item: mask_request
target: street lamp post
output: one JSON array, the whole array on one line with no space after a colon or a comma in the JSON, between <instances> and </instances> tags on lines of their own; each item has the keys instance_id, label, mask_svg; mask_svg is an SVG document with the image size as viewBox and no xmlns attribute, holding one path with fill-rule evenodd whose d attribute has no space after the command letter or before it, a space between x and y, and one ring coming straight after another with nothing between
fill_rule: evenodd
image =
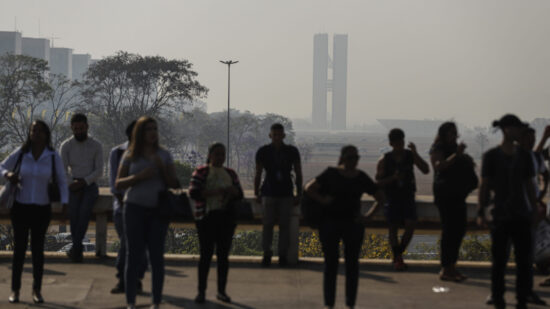
<instances>
[{"instance_id":1,"label":"street lamp post","mask_svg":"<svg viewBox=\"0 0 550 309\"><path fill-rule=\"evenodd\" d=\"M227 159L226 159L228 168L230 165L230 68L232 64L236 64L240 61L236 61L230 60L224 61L220 60L220 62L227 65L228 67L228 92L227 113L227 143L226 147L227 151Z\"/></svg>"}]
</instances>

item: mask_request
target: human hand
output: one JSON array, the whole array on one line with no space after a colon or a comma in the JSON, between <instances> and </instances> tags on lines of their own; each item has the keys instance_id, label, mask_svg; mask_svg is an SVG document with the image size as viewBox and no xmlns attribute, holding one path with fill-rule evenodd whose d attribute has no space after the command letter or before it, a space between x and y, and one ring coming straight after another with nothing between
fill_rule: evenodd
<instances>
[{"instance_id":1,"label":"human hand","mask_svg":"<svg viewBox=\"0 0 550 309\"><path fill-rule=\"evenodd\" d=\"M20 180L19 175L13 172L8 172L5 176L5 178L9 181L14 185L16 185Z\"/></svg>"},{"instance_id":2,"label":"human hand","mask_svg":"<svg viewBox=\"0 0 550 309\"><path fill-rule=\"evenodd\" d=\"M413 153L417 153L417 149L415 144L412 142L411 141L408 145L408 147Z\"/></svg>"},{"instance_id":3,"label":"human hand","mask_svg":"<svg viewBox=\"0 0 550 309\"><path fill-rule=\"evenodd\" d=\"M74 179L72 183L69 186L69 190L73 191L77 191L83 189L86 184L86 182L82 179Z\"/></svg>"}]
</instances>

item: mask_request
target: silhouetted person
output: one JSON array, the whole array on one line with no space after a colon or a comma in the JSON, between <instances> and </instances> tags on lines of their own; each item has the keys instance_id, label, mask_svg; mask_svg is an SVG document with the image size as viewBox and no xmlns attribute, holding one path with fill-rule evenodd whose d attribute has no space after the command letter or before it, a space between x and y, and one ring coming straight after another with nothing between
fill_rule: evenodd
<instances>
[{"instance_id":1,"label":"silhouetted person","mask_svg":"<svg viewBox=\"0 0 550 309\"><path fill-rule=\"evenodd\" d=\"M111 291L113 294L125 292L124 277L126 254L126 238L124 234L123 217L123 211L124 205L123 201L125 192L122 190L116 190L115 185L116 179L120 162L124 153L128 148L130 142L133 129L135 125L136 121L132 121L127 127L125 132L128 138L128 141L113 148L110 153L109 160L109 173L110 187L113 198L113 220L115 227L115 229L119 237L119 247L116 262L116 267L117 271L116 276L119 280L116 286ZM139 279L137 282L137 292L138 294L143 292L141 279L143 279L147 266L147 259L145 254L144 254L141 267L139 267L138 275Z\"/></svg>"},{"instance_id":2,"label":"silhouetted person","mask_svg":"<svg viewBox=\"0 0 550 309\"><path fill-rule=\"evenodd\" d=\"M207 284L207 278L215 245L217 260L217 284L218 292L216 298L224 302L231 302L230 297L225 293L229 267L228 257L236 225L231 206L232 202L243 199L243 192L237 174L231 169L223 166L226 154L224 144L216 143L209 147L207 165L199 167L193 172L189 191L190 195L195 201L195 216L200 248L200 258L198 268L198 294L194 301L198 303L204 303Z\"/></svg>"},{"instance_id":3,"label":"silhouetted person","mask_svg":"<svg viewBox=\"0 0 550 309\"><path fill-rule=\"evenodd\" d=\"M161 302L164 278L164 244L169 222L167 218L161 215L158 194L170 188L175 188L179 186L175 173L173 161L171 154L159 145L158 129L156 121L152 117L143 116L138 119L133 129L131 142L122 159L115 184L116 190L125 190L123 215L124 231L126 238L126 252L125 289L128 308L135 308L136 289L139 272L143 262L143 256L147 249L152 271L152 294L153 308L157 308Z\"/></svg>"},{"instance_id":4,"label":"silhouetted person","mask_svg":"<svg viewBox=\"0 0 550 309\"><path fill-rule=\"evenodd\" d=\"M532 243L532 225L534 218L534 212L531 205L536 205L536 192L534 179L535 175L533 160L531 154L515 144L521 136L521 130L527 126L516 115L507 114L497 121L493 121L493 126L502 129L503 139L500 145L489 150L484 154L482 164L482 179L479 193L478 224L482 225L486 224L485 209L489 203L491 191L494 195L494 207L490 224L492 241L491 250L492 254L491 287L494 304L496 308L505 308L505 302L504 298L505 284L504 278L508 255L507 251L508 241L512 242L514 248L516 267L516 288L517 308L527 308L527 299L530 292Z\"/></svg>"},{"instance_id":5,"label":"silhouetted person","mask_svg":"<svg viewBox=\"0 0 550 309\"><path fill-rule=\"evenodd\" d=\"M336 279L338 270L339 248L339 242L343 239L346 274L346 305L351 308L355 306L358 285L359 263L359 257L365 231L364 222L375 213L378 204L383 203L383 195L374 182L367 174L357 168L359 157L356 146L349 145L342 148L341 153L337 167L330 167L306 185L307 194L314 200L318 202L323 209L323 214L319 229L319 234L325 260L325 265L323 281L325 306L330 308L334 307L336 291ZM365 216L361 216L361 198L364 193L374 195L377 202Z\"/></svg>"},{"instance_id":6,"label":"silhouetted person","mask_svg":"<svg viewBox=\"0 0 550 309\"><path fill-rule=\"evenodd\" d=\"M68 176L69 190L69 210L70 226L72 241L72 247L67 253L73 262L81 262L83 258L83 248L82 241L85 236L94 205L98 197L98 187L96 182L101 176L103 172L103 154L101 144L93 138L88 135L88 126L87 117L83 114L74 114L71 119L71 128L73 136L63 142L61 146L60 151L64 166Z\"/></svg>"},{"instance_id":7,"label":"silhouetted person","mask_svg":"<svg viewBox=\"0 0 550 309\"><path fill-rule=\"evenodd\" d=\"M423 174L429 173L429 164L421 158L417 152L415 144L411 142L408 146L409 149L405 149L405 133L400 129L396 128L391 130L388 136L392 150L384 155L378 162L376 178L378 185L383 188L385 194L386 200L384 211L389 224L389 239L393 254L393 266L395 270L405 270L407 267L403 260L402 255L412 238L417 218L415 198L416 186L414 171L414 166L420 169ZM398 229L403 224L405 229L400 242L398 238Z\"/></svg>"},{"instance_id":8,"label":"silhouetted person","mask_svg":"<svg viewBox=\"0 0 550 309\"><path fill-rule=\"evenodd\" d=\"M440 259L442 268L439 274L441 280L461 282L467 277L457 271L456 266L462 241L466 231L467 215L466 198L478 185L478 179L475 173L475 164L472 158L465 153L466 145L462 143L457 143L458 134L456 125L452 122L445 122L439 127L437 135L431 148L430 155L431 162L434 172L433 192L434 196L434 201L439 211L442 229Z\"/></svg>"},{"instance_id":9,"label":"silhouetted person","mask_svg":"<svg viewBox=\"0 0 550 309\"><path fill-rule=\"evenodd\" d=\"M51 146L51 134L47 124L40 120L35 120L31 125L27 138L24 144L6 158L0 165L0 172L10 183L18 185L13 206L10 211L10 215L14 236L14 247L12 265L12 277L11 288L12 292L8 299L10 303L19 302L19 293L21 286L21 277L27 248L29 233L31 237L31 242L33 274L32 298L35 304L44 302L41 292L42 280L44 268L44 245L45 237L51 218L51 201L48 188L49 183L55 176L60 194L60 201L65 209L68 202L68 193L65 173L63 169L62 161L60 157Z\"/></svg>"},{"instance_id":10,"label":"silhouetted person","mask_svg":"<svg viewBox=\"0 0 550 309\"><path fill-rule=\"evenodd\" d=\"M269 144L261 147L256 154L256 172L254 180L254 191L257 198L258 202L263 204L263 222L262 245L264 254L262 264L268 267L271 263L272 249L273 228L277 219L279 224L279 236L278 249L279 263L282 267L286 265L290 239L290 218L293 212L293 208L299 204L302 192L302 174L299 150L294 146L285 144L283 140L285 137L284 127L279 123L275 123L271 127L269 136L272 142ZM295 197L291 173L294 169L296 190L297 195ZM264 168L266 173L264 180L260 187L262 176Z\"/></svg>"}]
</instances>

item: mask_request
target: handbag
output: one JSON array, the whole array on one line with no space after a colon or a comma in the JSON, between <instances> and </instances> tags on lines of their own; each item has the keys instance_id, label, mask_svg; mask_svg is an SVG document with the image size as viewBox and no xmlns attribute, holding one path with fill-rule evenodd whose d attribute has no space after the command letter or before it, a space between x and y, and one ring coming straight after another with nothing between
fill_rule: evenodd
<instances>
[{"instance_id":1,"label":"handbag","mask_svg":"<svg viewBox=\"0 0 550 309\"><path fill-rule=\"evenodd\" d=\"M161 218L168 220L175 216L180 217L184 219L189 219L193 218L189 199L186 193L181 190L171 190L167 189L159 192L158 199L158 213Z\"/></svg>"},{"instance_id":2,"label":"handbag","mask_svg":"<svg viewBox=\"0 0 550 309\"><path fill-rule=\"evenodd\" d=\"M48 183L48 194L50 202L60 202L61 198L61 196L57 179L56 174L55 161L55 157L52 153L51 160L52 164L51 165L51 175L52 175L50 180Z\"/></svg>"},{"instance_id":3,"label":"handbag","mask_svg":"<svg viewBox=\"0 0 550 309\"><path fill-rule=\"evenodd\" d=\"M239 199L229 203L227 206L227 208L234 220L243 221L252 221L254 218L252 207L251 203L243 199Z\"/></svg>"},{"instance_id":4,"label":"handbag","mask_svg":"<svg viewBox=\"0 0 550 309\"><path fill-rule=\"evenodd\" d=\"M0 208L4 208L11 209L15 201L15 198L18 187L17 183L15 185L8 181L0 190ZM19 174L23 153L21 150L15 165L13 172L17 175Z\"/></svg>"}]
</instances>

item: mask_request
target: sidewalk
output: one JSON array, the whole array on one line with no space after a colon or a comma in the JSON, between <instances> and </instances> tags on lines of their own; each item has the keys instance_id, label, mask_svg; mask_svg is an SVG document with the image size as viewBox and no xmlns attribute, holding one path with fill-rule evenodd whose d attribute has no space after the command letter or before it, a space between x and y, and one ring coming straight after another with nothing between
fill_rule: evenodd
<instances>
[{"instance_id":1,"label":"sidewalk","mask_svg":"<svg viewBox=\"0 0 550 309\"><path fill-rule=\"evenodd\" d=\"M319 260L303 261L295 268L280 268L275 264L269 268L262 268L257 257L232 257L227 291L235 303L228 305L215 300L216 284L216 269L211 268L206 304L199 306L192 302L196 294L197 271L195 257L191 256L172 255L167 257L163 308L322 308L322 265ZM361 266L357 308L491 308L484 304L490 285L488 263L472 263L461 267L470 278L463 283L440 282L437 277L438 267L437 262L410 261L410 270L406 272L394 272L387 261L364 261ZM46 259L43 292L46 303L36 307L31 302L32 269L30 259L26 260L21 293L21 303L12 305L7 300L10 291L11 273L11 256L6 253L0 255L0 308L125 308L124 294L113 295L108 292L116 284L114 258L99 259L87 255L83 264L72 264L65 258L56 254L48 254ZM344 268L341 264L337 290L337 308L344 308ZM515 279L510 272L506 282L509 288L506 298L510 308L515 304L513 289ZM536 292L550 302L550 288L540 288L537 284L545 277L535 276ZM149 308L150 295L138 296L137 303L140 308ZM150 272L147 272L144 284L145 291L150 292ZM447 287L449 292L435 293L433 287ZM535 306L529 308L545 308Z\"/></svg>"}]
</instances>

